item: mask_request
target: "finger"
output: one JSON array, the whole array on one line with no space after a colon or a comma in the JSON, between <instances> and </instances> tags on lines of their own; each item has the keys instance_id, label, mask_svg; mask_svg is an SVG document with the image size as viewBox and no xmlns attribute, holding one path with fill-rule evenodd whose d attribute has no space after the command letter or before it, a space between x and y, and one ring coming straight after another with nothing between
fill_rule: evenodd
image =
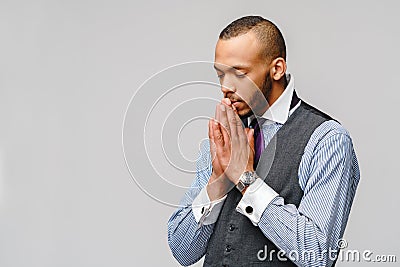
<instances>
[{"instance_id":1,"label":"finger","mask_svg":"<svg viewBox=\"0 0 400 267\"><path fill-rule=\"evenodd\" d=\"M233 111L233 115L235 116L236 120L236 126L238 133L239 136L244 143L246 140L246 133L245 128L242 121L237 113L238 112Z\"/></svg>"},{"instance_id":2,"label":"finger","mask_svg":"<svg viewBox=\"0 0 400 267\"><path fill-rule=\"evenodd\" d=\"M231 130L226 113L227 114L226 110L229 109L231 109L223 104L219 104L217 107L220 121L219 120L220 124L221 131L223 135L223 137L225 142L223 143L227 144L229 143L231 132L230 134Z\"/></svg>"},{"instance_id":3,"label":"finger","mask_svg":"<svg viewBox=\"0 0 400 267\"><path fill-rule=\"evenodd\" d=\"M248 143L250 147L254 152L254 129L245 128L245 129Z\"/></svg>"},{"instance_id":4,"label":"finger","mask_svg":"<svg viewBox=\"0 0 400 267\"><path fill-rule=\"evenodd\" d=\"M223 136L220 130L219 129L219 125L212 123L212 129L215 146L215 156L214 160L217 161L214 163L218 163L219 162L219 158L224 154L225 147L225 143L223 139Z\"/></svg>"},{"instance_id":5,"label":"finger","mask_svg":"<svg viewBox=\"0 0 400 267\"><path fill-rule=\"evenodd\" d=\"M247 141L246 132L242 121L238 115L234 110L233 112L233 116L234 116L236 120L235 121L236 128L240 142L244 144L248 142Z\"/></svg>"},{"instance_id":6,"label":"finger","mask_svg":"<svg viewBox=\"0 0 400 267\"><path fill-rule=\"evenodd\" d=\"M214 123L212 118L211 118L208 123L208 132L210 143L210 151L212 152L214 147L215 147L214 135L213 134L212 124Z\"/></svg>"},{"instance_id":7,"label":"finger","mask_svg":"<svg viewBox=\"0 0 400 267\"><path fill-rule=\"evenodd\" d=\"M216 105L215 114L215 123L218 127L222 126L220 125L221 123L221 118L223 114L222 113L220 106L221 105L220 103Z\"/></svg>"},{"instance_id":8,"label":"finger","mask_svg":"<svg viewBox=\"0 0 400 267\"><path fill-rule=\"evenodd\" d=\"M217 103L215 111L214 122L217 121L221 120L220 119L220 111L218 107L218 105Z\"/></svg>"},{"instance_id":9,"label":"finger","mask_svg":"<svg viewBox=\"0 0 400 267\"><path fill-rule=\"evenodd\" d=\"M232 108L237 115L237 110L235 105L231 105Z\"/></svg>"},{"instance_id":10,"label":"finger","mask_svg":"<svg viewBox=\"0 0 400 267\"><path fill-rule=\"evenodd\" d=\"M214 119L211 118L208 123L210 144L210 151L212 163L214 169L214 164L220 164L218 163L217 150L217 144L215 140L214 133L216 125L214 122Z\"/></svg>"},{"instance_id":11,"label":"finger","mask_svg":"<svg viewBox=\"0 0 400 267\"><path fill-rule=\"evenodd\" d=\"M235 112L236 114L237 112L236 107L233 105L232 104L231 100L228 98L223 98L221 101L221 103L225 104L227 106L231 107Z\"/></svg>"},{"instance_id":12,"label":"finger","mask_svg":"<svg viewBox=\"0 0 400 267\"><path fill-rule=\"evenodd\" d=\"M229 98L223 98L221 101L222 104L226 104L225 105L230 107L232 103L231 102Z\"/></svg>"},{"instance_id":13,"label":"finger","mask_svg":"<svg viewBox=\"0 0 400 267\"><path fill-rule=\"evenodd\" d=\"M217 104L215 111L215 119L213 119L213 127L212 127L214 135L214 138L219 137L222 135L223 137L221 130L220 120L221 114L220 109L218 107L219 104ZM221 133L221 134L219 133L220 131Z\"/></svg>"},{"instance_id":14,"label":"finger","mask_svg":"<svg viewBox=\"0 0 400 267\"><path fill-rule=\"evenodd\" d=\"M237 138L241 135L240 134L241 131L243 135L243 130L241 121L235 113L232 108L228 108L227 111L227 115L229 123L232 139L235 137L236 138ZM240 131L238 131L238 130L240 126Z\"/></svg>"},{"instance_id":15,"label":"finger","mask_svg":"<svg viewBox=\"0 0 400 267\"><path fill-rule=\"evenodd\" d=\"M255 150L254 145L254 129L252 129L246 128L246 134L248 145L248 146L250 149L248 156L248 160L247 165L248 163L247 167L252 167L254 163Z\"/></svg>"},{"instance_id":16,"label":"finger","mask_svg":"<svg viewBox=\"0 0 400 267\"><path fill-rule=\"evenodd\" d=\"M212 128L212 134L214 142L216 146L217 151L219 147L223 147L224 145L224 139L223 135L221 131L220 124L215 120L213 120L212 124L211 122Z\"/></svg>"}]
</instances>

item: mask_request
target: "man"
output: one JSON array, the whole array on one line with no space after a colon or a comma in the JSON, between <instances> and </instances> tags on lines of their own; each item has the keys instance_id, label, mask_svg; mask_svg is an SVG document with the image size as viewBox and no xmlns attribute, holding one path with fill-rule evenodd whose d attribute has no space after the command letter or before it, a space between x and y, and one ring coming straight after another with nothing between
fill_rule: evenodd
<instances>
[{"instance_id":1,"label":"man","mask_svg":"<svg viewBox=\"0 0 400 267\"><path fill-rule=\"evenodd\" d=\"M286 72L286 47L282 34L273 23L259 16L247 16L234 21L223 30L216 45L214 66L219 77L224 98L216 108L216 117L208 123L210 143L201 148L196 177L191 187L182 200L182 206L171 217L168 223L168 242L174 256L181 265L192 265L205 255L204 266L333 266L340 247L338 243L343 235L359 179L358 164L349 134L337 121L298 98L294 86L294 77Z\"/></svg>"}]
</instances>

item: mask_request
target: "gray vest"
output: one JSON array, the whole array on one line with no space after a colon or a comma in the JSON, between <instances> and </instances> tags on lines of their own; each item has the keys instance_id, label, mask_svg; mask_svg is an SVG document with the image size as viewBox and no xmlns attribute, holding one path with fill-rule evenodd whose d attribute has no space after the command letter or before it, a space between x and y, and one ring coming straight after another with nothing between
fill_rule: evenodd
<instances>
[{"instance_id":1,"label":"gray vest","mask_svg":"<svg viewBox=\"0 0 400 267\"><path fill-rule=\"evenodd\" d=\"M298 174L298 170L304 150L312 134L316 128L324 122L333 119L320 111L302 101L300 105L277 132L268 145L261 156L257 169L257 174L284 199L286 204L290 203L298 207L303 196L303 192L299 185ZM277 257L278 248L267 238L263 234L259 227L254 226L249 219L235 210L242 196L238 190L234 188L228 194L218 219L215 226L214 231L208 243L204 265L208 267L221 266L241 267L244 266L297 266L288 259L285 261L279 261ZM272 260L269 259L269 254L265 261L259 260L257 254L260 250L264 250L267 245L267 251L276 250L272 255Z\"/></svg>"}]
</instances>

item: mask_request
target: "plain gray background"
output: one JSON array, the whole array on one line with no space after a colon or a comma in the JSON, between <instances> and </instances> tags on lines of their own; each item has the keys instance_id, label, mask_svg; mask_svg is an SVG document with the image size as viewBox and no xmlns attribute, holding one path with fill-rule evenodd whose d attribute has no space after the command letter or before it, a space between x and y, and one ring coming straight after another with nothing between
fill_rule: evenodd
<instances>
[{"instance_id":1,"label":"plain gray background","mask_svg":"<svg viewBox=\"0 0 400 267\"><path fill-rule=\"evenodd\" d=\"M258 14L277 22L287 41L289 71L295 75L297 91L302 98L337 118L351 133L360 164L362 177L345 234L350 249L371 250L376 254L396 254L399 262L399 177L398 172L399 128L397 124L400 79L398 73L400 39L399 32L399 1L124 1L10 1L0 0L0 267L30 266L177 266L167 246L166 223L174 208L162 204L143 193L132 179L125 165L121 142L123 116L131 97L150 76L172 65L195 60L212 61L215 42L220 31L231 21L244 15ZM189 156L196 155L200 137L207 137L202 123L193 125L182 136L181 145ZM145 166L149 161L141 152L136 164ZM173 178L187 185L194 176L185 176ZM368 263L342 263L336 266L364 266ZM140 178L158 179L143 172ZM144 126L137 123L137 131L142 131ZM177 200L181 197L171 192L172 198ZM144 114L139 112L132 115L141 118ZM396 266L388 263L380 265Z\"/></svg>"}]
</instances>

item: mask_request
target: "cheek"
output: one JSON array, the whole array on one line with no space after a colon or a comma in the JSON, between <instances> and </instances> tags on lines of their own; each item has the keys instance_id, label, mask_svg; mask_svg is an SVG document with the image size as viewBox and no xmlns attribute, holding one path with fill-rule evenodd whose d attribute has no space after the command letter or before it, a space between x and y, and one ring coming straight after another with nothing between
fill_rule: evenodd
<instances>
[{"instance_id":1,"label":"cheek","mask_svg":"<svg viewBox=\"0 0 400 267\"><path fill-rule=\"evenodd\" d=\"M261 99L259 98L263 98L263 95L261 91L259 86L249 79L246 80L248 81L243 82L239 88L241 89L237 93L248 105L253 106Z\"/></svg>"},{"instance_id":2,"label":"cheek","mask_svg":"<svg viewBox=\"0 0 400 267\"><path fill-rule=\"evenodd\" d=\"M259 90L260 92L258 85L249 78L244 78L246 79L242 79L237 85L237 89L236 94L240 97L247 102L249 102L253 100L255 95L259 94L258 93Z\"/></svg>"}]
</instances>

